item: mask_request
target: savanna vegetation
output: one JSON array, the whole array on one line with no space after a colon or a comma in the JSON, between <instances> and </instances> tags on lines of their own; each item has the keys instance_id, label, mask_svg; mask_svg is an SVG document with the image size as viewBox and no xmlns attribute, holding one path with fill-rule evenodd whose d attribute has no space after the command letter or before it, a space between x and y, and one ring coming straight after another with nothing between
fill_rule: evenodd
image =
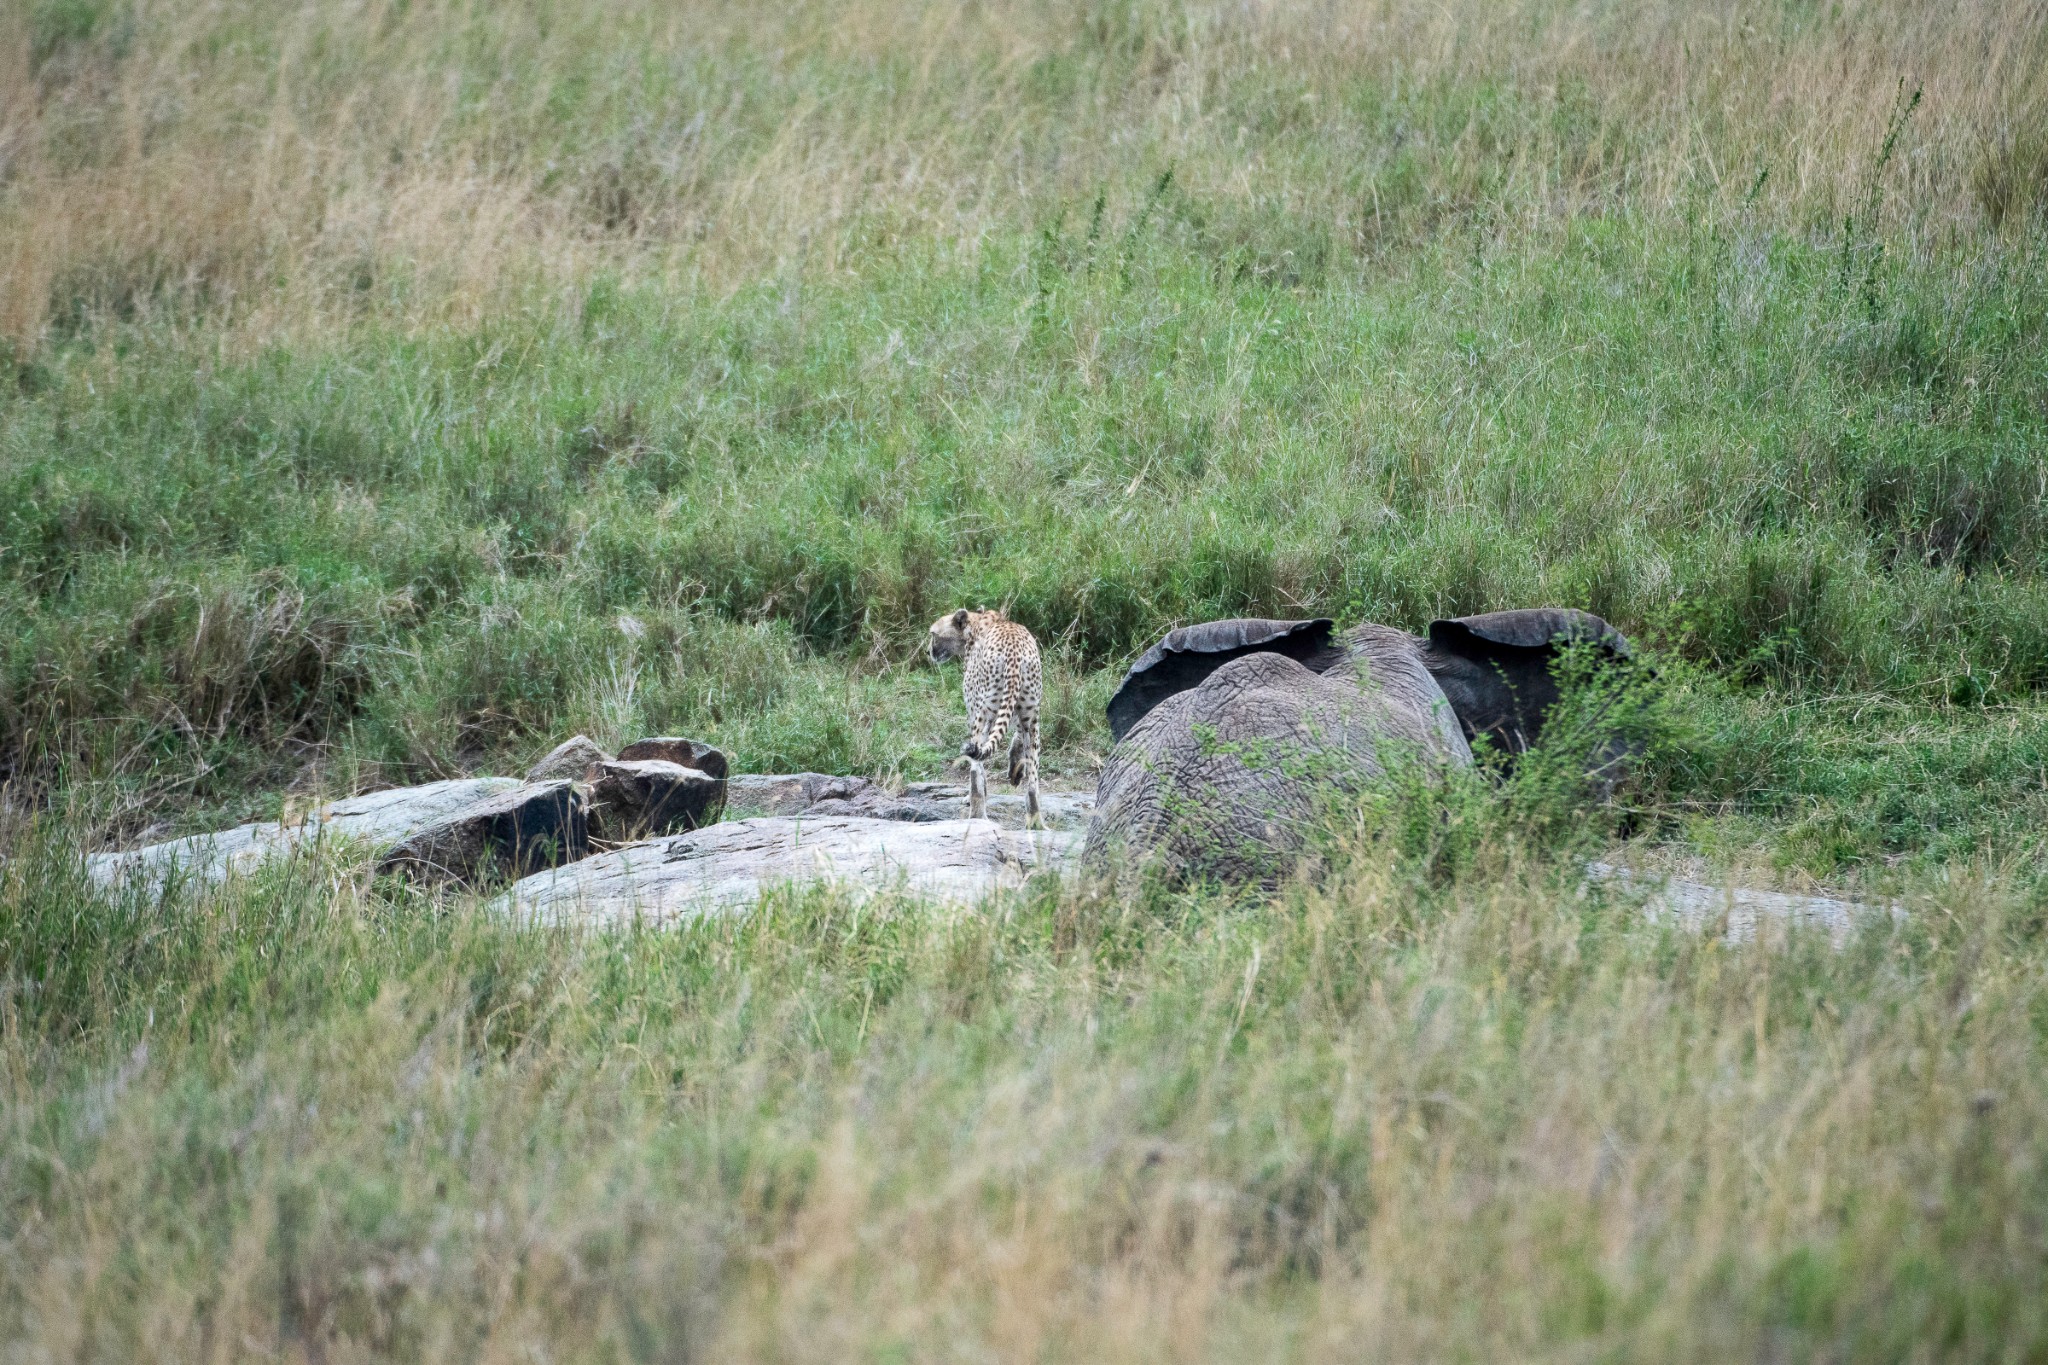
<instances>
[{"instance_id":1,"label":"savanna vegetation","mask_svg":"<svg viewBox=\"0 0 2048 1365\"><path fill-rule=\"evenodd\" d=\"M966 2L15 0L0 9L0 1342L7 1359L2044 1359L2048 1338L2048 16L2032 3L1045 0ZM1047 646L1049 768L1079 786L1108 742L1101 707L1129 658L1172 624L1241 613L1391 622L1550 602L1591 608L1631 634L1657 666L1642 763L1615 808L1594 808L1560 759L1339 811L1312 872L1269 894L1044 886L971 917L809 895L680 932L537 931L316 858L213 893L103 894L80 875L79 849L228 824L372 786L521 767L564 735L700 734L746 769L937 776L960 743L957 680L918 659L932 616L1003 603ZM1895 902L1846 943L1782 931L1745 944L1653 923L1576 872L1589 852Z\"/></svg>"}]
</instances>

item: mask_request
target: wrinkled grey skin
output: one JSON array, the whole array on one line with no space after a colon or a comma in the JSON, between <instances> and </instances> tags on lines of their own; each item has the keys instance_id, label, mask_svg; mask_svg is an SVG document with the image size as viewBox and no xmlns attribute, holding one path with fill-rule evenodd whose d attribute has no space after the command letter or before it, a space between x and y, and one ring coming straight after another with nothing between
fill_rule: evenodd
<instances>
[{"instance_id":1,"label":"wrinkled grey skin","mask_svg":"<svg viewBox=\"0 0 2048 1365\"><path fill-rule=\"evenodd\" d=\"M1192 687L1166 697L1135 722L1108 757L1098 782L1096 814L1089 829L1083 858L1100 868L1121 860L1162 860L1181 877L1271 881L1283 872L1327 799L1379 776L1397 753L1441 765L1470 767L1472 752L1443 693L1421 661L1418 640L1392 628L1365 625L1347 634L1338 661L1319 674L1287 655L1258 651L1234 655Z\"/></svg>"},{"instance_id":2,"label":"wrinkled grey skin","mask_svg":"<svg viewBox=\"0 0 2048 1365\"><path fill-rule=\"evenodd\" d=\"M1140 659L1109 706L1122 737L1104 763L1084 857L1098 869L1158 860L1180 877L1272 881L1291 863L1323 803L1378 776L1398 754L1440 766L1470 767L1470 741L1480 736L1512 756L1536 742L1559 692L1551 670L1562 647L1587 644L1626 659L1628 642L1603 621L1584 612L1550 608L1433 622L1427 641L1386 626L1363 625L1332 639L1326 622L1219 621L1174 632Z\"/></svg>"}]
</instances>

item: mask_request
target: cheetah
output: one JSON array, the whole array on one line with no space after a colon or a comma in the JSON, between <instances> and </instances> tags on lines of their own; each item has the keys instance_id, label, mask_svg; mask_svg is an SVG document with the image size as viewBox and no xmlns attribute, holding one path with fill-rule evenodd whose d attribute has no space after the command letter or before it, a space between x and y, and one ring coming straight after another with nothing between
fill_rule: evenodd
<instances>
[{"instance_id":1,"label":"cheetah","mask_svg":"<svg viewBox=\"0 0 2048 1365\"><path fill-rule=\"evenodd\" d=\"M961 751L970 763L969 817L986 818L987 758L995 752L1014 723L1009 753L1009 780L1025 789L1027 826L1041 825L1038 779L1040 748L1039 717L1043 693L1038 643L1027 628L1007 619L1000 610L969 611L963 608L938 619L929 630L929 651L934 662L964 657L964 694L971 730Z\"/></svg>"}]
</instances>

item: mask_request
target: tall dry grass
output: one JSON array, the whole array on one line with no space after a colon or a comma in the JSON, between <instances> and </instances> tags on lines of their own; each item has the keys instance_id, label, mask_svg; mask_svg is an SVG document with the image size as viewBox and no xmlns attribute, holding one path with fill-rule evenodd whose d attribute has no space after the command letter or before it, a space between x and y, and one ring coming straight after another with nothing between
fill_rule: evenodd
<instances>
[{"instance_id":1,"label":"tall dry grass","mask_svg":"<svg viewBox=\"0 0 2048 1365\"><path fill-rule=\"evenodd\" d=\"M878 249L969 251L988 233L1033 229L1070 202L1133 189L1171 167L1182 184L1324 223L1362 252L1391 232L1428 232L1448 215L1514 223L1584 212L1676 213L1704 201L1749 198L1789 217L1832 225L1874 209L1935 233L2028 211L2048 169L2048 21L2028 0L1840 4L1588 4L1547 0L1282 4L1099 0L990 6L905 0L749 5L712 0L542 3L75 0L9 6L0 20L0 333L26 345L89 316L149 312L235 323L253 338L342 327L366 310L407 319L472 318L512 296L611 270L726 287L795 262L810 271L854 271ZM1924 95L1902 137L1889 138L1914 90ZM1888 141L1888 196L1878 199L1872 178Z\"/></svg>"},{"instance_id":2,"label":"tall dry grass","mask_svg":"<svg viewBox=\"0 0 2048 1365\"><path fill-rule=\"evenodd\" d=\"M1442 886L1377 847L1267 905L1190 901L1141 909L1067 893L960 917L817 898L678 933L520 934L473 912L440 913L318 867L139 916L82 916L50 850L21 845L0 879L0 964L40 986L0 997L0 1336L24 1360L1533 1360L2031 1359L2043 1342L2044 1087L2040 916L2017 885L1966 875L1912 887L1910 925L1879 924L1838 952L1817 936L1740 944L1647 926L1628 904L1572 895L1570 880L1511 857Z\"/></svg>"}]
</instances>

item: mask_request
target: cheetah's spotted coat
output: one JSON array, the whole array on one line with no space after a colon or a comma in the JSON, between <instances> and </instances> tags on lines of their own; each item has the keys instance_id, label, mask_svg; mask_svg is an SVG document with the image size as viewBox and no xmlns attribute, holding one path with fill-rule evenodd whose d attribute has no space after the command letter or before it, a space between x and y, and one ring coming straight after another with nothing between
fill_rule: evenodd
<instances>
[{"instance_id":1,"label":"cheetah's spotted coat","mask_svg":"<svg viewBox=\"0 0 2048 1365\"><path fill-rule=\"evenodd\" d=\"M963 608L937 620L930 629L929 649L934 661L959 657L965 660L963 691L970 721L969 736L961 751L970 762L970 817L986 818L986 761L1010 734L1009 781L1025 789L1027 824L1040 823L1038 776L1040 748L1039 718L1043 693L1039 648L1030 631L993 610L971 611Z\"/></svg>"}]
</instances>

